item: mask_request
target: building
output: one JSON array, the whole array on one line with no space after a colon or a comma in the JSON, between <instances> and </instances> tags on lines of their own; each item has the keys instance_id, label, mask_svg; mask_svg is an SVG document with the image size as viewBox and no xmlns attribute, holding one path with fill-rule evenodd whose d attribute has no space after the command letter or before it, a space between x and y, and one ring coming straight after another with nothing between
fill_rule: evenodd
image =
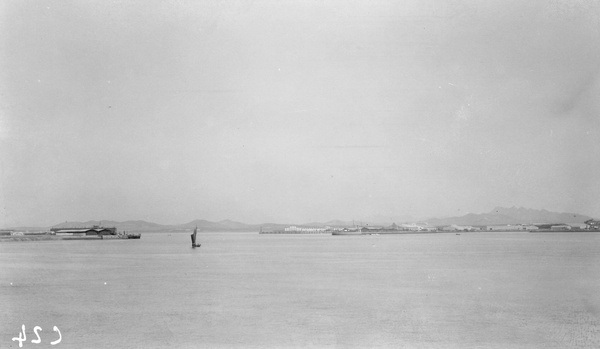
<instances>
[{"instance_id":1,"label":"building","mask_svg":"<svg viewBox=\"0 0 600 349\"><path fill-rule=\"evenodd\" d=\"M570 223L567 225L571 226L572 229L579 230L584 230L588 228L588 225L585 223Z\"/></svg>"},{"instance_id":2,"label":"building","mask_svg":"<svg viewBox=\"0 0 600 349\"><path fill-rule=\"evenodd\" d=\"M305 227L291 226L284 229L285 232L300 232L309 233L326 232L331 230L332 229L328 226L324 227Z\"/></svg>"},{"instance_id":3,"label":"building","mask_svg":"<svg viewBox=\"0 0 600 349\"><path fill-rule=\"evenodd\" d=\"M473 231L478 230L478 229L471 226L449 225L451 226L446 226L441 229L444 231Z\"/></svg>"},{"instance_id":4,"label":"building","mask_svg":"<svg viewBox=\"0 0 600 349\"><path fill-rule=\"evenodd\" d=\"M591 219L584 222L587 226L587 229L594 230L600 230L600 220L597 220Z\"/></svg>"},{"instance_id":5,"label":"building","mask_svg":"<svg viewBox=\"0 0 600 349\"><path fill-rule=\"evenodd\" d=\"M423 229L420 225L413 223L409 224L401 224L401 230L412 231L419 231Z\"/></svg>"},{"instance_id":6,"label":"building","mask_svg":"<svg viewBox=\"0 0 600 349\"><path fill-rule=\"evenodd\" d=\"M51 230L54 234L59 235L117 235L116 227L105 228L105 227L94 226L90 228L52 228Z\"/></svg>"},{"instance_id":7,"label":"building","mask_svg":"<svg viewBox=\"0 0 600 349\"><path fill-rule=\"evenodd\" d=\"M486 230L491 231L521 231L528 230L527 227L529 226L521 225L495 225L493 226L487 226Z\"/></svg>"}]
</instances>

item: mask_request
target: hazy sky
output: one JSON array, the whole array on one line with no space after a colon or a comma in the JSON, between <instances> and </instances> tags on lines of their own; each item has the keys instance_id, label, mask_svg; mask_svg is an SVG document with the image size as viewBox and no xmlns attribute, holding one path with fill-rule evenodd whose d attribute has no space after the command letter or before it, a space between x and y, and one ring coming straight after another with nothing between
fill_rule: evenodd
<instances>
[{"instance_id":1,"label":"hazy sky","mask_svg":"<svg viewBox=\"0 0 600 349\"><path fill-rule=\"evenodd\" d=\"M164 224L184 223L196 219L294 223L337 219L350 220L380 216L404 219L486 212L497 206L515 206L600 216L600 4L595 1L236 1L8 1L0 2L0 226L50 225L66 221L141 219Z\"/></svg>"}]
</instances>

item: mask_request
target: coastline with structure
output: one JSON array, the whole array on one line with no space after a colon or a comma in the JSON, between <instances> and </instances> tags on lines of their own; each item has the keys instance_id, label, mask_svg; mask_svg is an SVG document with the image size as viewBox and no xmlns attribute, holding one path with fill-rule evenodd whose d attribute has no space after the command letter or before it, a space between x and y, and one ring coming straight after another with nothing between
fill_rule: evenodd
<instances>
[{"instance_id":1,"label":"coastline with structure","mask_svg":"<svg viewBox=\"0 0 600 349\"><path fill-rule=\"evenodd\" d=\"M107 221L65 222L49 227L21 226L0 229L0 242L11 241L81 240L140 239L142 233L165 233L188 232L195 228L210 232L255 232L259 229L259 234L274 235L374 235L456 233L493 233L497 232L526 233L555 233L600 232L600 221L587 216L569 213L558 213L546 211L517 208L508 209L497 207L491 212L438 219L434 218L412 222L392 223L392 219L382 222L362 222L335 220L291 225L279 223L247 224L229 220L214 222L203 220L195 220L186 224L165 225L142 221Z\"/></svg>"},{"instance_id":2,"label":"coastline with structure","mask_svg":"<svg viewBox=\"0 0 600 349\"><path fill-rule=\"evenodd\" d=\"M52 228L48 231L42 231L32 232L26 231L4 230L0 230L0 242L17 241L45 241L68 240L115 240L119 239L124 240L141 238L141 234L135 234L123 232L118 232L115 227L109 227L94 226L83 228Z\"/></svg>"},{"instance_id":3,"label":"coastline with structure","mask_svg":"<svg viewBox=\"0 0 600 349\"><path fill-rule=\"evenodd\" d=\"M259 234L329 234L336 229L328 226L322 227L308 227L292 225L288 227L283 230L276 230L264 231L260 228Z\"/></svg>"},{"instance_id":4,"label":"coastline with structure","mask_svg":"<svg viewBox=\"0 0 600 349\"><path fill-rule=\"evenodd\" d=\"M567 224L563 223L545 224L506 224L479 226L461 225L454 224L450 225L433 226L426 223L408 223L398 225L394 223L390 226L334 226L324 226L320 227L310 226L299 226L293 225L281 230L273 230L265 231L261 228L258 234L310 234L345 235L374 235L427 234L469 232L473 233L502 232L543 233L549 232L551 233L588 232L600 232L600 221L591 219L581 223L575 223Z\"/></svg>"}]
</instances>

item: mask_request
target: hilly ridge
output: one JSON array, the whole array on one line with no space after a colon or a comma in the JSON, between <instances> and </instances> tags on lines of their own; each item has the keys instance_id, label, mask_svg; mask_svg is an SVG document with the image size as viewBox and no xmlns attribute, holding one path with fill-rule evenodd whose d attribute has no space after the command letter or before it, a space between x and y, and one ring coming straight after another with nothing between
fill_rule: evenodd
<instances>
[{"instance_id":1,"label":"hilly ridge","mask_svg":"<svg viewBox=\"0 0 600 349\"><path fill-rule=\"evenodd\" d=\"M510 208L497 207L487 213L478 214L470 213L462 216L454 217L429 219L428 222L431 225L488 225L517 224L534 224L538 223L542 224L561 223L581 223L592 218L591 217L573 213L558 213L545 210L539 210L513 206Z\"/></svg>"},{"instance_id":2,"label":"hilly ridge","mask_svg":"<svg viewBox=\"0 0 600 349\"><path fill-rule=\"evenodd\" d=\"M78 221L64 222L45 228L25 227L29 230L46 230L52 228L77 228L90 227L94 225L98 225L108 227L116 227L118 231L137 232L179 232L190 231L197 227L201 231L205 231L224 232L228 231L233 232L258 232L261 228L267 230L281 230L290 224L277 224L273 223L257 224L247 224L230 220L223 220L216 222L201 219L197 219L187 223L172 225L164 225L140 220L119 222L110 220L92 221L88 221L82 222ZM14 228L18 230L23 228Z\"/></svg>"},{"instance_id":3,"label":"hilly ridge","mask_svg":"<svg viewBox=\"0 0 600 349\"><path fill-rule=\"evenodd\" d=\"M337 220L331 220L324 223L314 222L301 224L293 223L282 224L278 223L248 224L231 220L223 220L216 222L201 219L197 219L183 224L165 225L139 220L130 220L121 222L109 220L77 222L79 221L64 222L48 227L41 228L29 227L12 228L16 230L47 230L51 228L77 228L90 227L94 225L99 225L107 227L116 227L118 231L137 232L177 232L190 231L197 227L201 231L226 232L253 232L275 230L281 230L291 225L316 226L352 226L353 222ZM498 207L486 213L469 213L462 216L442 218L434 218L427 220L428 224L433 226L454 225L466 225L477 226L511 224L581 223L593 217L572 213L558 213L545 210L540 210L517 207L506 208ZM382 222L367 222L371 224L389 225Z\"/></svg>"}]
</instances>

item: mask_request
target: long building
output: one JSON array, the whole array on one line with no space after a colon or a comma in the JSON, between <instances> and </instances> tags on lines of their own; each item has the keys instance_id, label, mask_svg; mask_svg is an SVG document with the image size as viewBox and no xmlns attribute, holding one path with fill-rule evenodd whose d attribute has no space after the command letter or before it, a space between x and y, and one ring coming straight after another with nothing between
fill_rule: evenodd
<instances>
[{"instance_id":1,"label":"long building","mask_svg":"<svg viewBox=\"0 0 600 349\"><path fill-rule=\"evenodd\" d=\"M116 235L118 230L114 227L104 227L94 226L90 228L52 228L51 231L58 235Z\"/></svg>"}]
</instances>

